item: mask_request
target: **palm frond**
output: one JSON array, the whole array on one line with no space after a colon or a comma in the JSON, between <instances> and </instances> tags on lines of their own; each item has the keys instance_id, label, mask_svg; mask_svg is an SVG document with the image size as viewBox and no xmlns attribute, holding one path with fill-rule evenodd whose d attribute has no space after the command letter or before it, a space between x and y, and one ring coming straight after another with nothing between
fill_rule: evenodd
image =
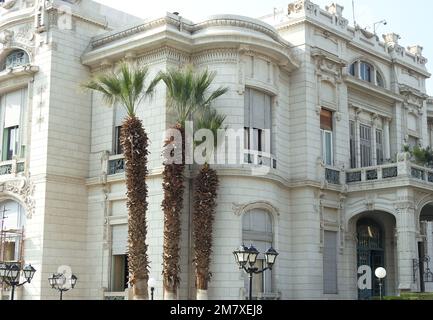
<instances>
[{"instance_id":1,"label":"palm frond","mask_svg":"<svg viewBox=\"0 0 433 320\"><path fill-rule=\"evenodd\" d=\"M115 71L111 71L106 73L102 73L94 76L91 80L83 85L86 88L101 93L105 103L111 106L115 104L120 103L126 110L129 117L135 116L137 106L139 105L144 98L151 96L157 83L152 82L146 89L145 83L148 75L148 67L136 64L132 64L125 62L121 62Z\"/></svg>"}]
</instances>

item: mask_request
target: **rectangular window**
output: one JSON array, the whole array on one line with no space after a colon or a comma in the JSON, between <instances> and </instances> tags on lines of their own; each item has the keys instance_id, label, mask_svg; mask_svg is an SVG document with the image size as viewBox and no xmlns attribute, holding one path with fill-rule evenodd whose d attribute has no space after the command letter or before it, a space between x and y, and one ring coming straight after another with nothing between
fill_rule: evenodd
<instances>
[{"instance_id":1,"label":"rectangular window","mask_svg":"<svg viewBox=\"0 0 433 320\"><path fill-rule=\"evenodd\" d=\"M114 147L114 151L116 155L123 154L123 150L120 139L121 135L121 132L122 126L116 126L115 129L115 136L114 143L115 143Z\"/></svg>"},{"instance_id":2,"label":"rectangular window","mask_svg":"<svg viewBox=\"0 0 433 320\"><path fill-rule=\"evenodd\" d=\"M356 154L356 142L355 125L354 121L350 121L349 123L350 131L350 158L351 168L355 168L357 167Z\"/></svg>"},{"instance_id":3,"label":"rectangular window","mask_svg":"<svg viewBox=\"0 0 433 320\"><path fill-rule=\"evenodd\" d=\"M19 135L19 128L20 127L17 126L13 127L5 128L3 134L3 144L2 159L3 161L12 160L14 156L18 155Z\"/></svg>"},{"instance_id":4,"label":"rectangular window","mask_svg":"<svg viewBox=\"0 0 433 320\"><path fill-rule=\"evenodd\" d=\"M371 131L371 127L363 125L360 125L360 140L361 162L361 167L370 167L372 164L372 150Z\"/></svg>"},{"instance_id":5,"label":"rectangular window","mask_svg":"<svg viewBox=\"0 0 433 320\"><path fill-rule=\"evenodd\" d=\"M382 130L377 129L376 132L376 149L377 165L382 165L384 162L383 142L383 134Z\"/></svg>"},{"instance_id":6,"label":"rectangular window","mask_svg":"<svg viewBox=\"0 0 433 320\"><path fill-rule=\"evenodd\" d=\"M0 132L2 136L1 140L2 144L1 152L2 150L1 159L3 161L11 160L15 156L24 156L23 152L25 147L21 140L21 136L25 137L26 133L21 130L27 127L21 127L21 123L25 124L25 116L27 93L27 89L22 89L5 94L1 98L1 118L2 120Z\"/></svg>"},{"instance_id":7,"label":"rectangular window","mask_svg":"<svg viewBox=\"0 0 433 320\"><path fill-rule=\"evenodd\" d=\"M129 274L128 267L128 263L127 254L121 255L112 255L112 273L111 292L121 292L128 288Z\"/></svg>"},{"instance_id":8,"label":"rectangular window","mask_svg":"<svg viewBox=\"0 0 433 320\"><path fill-rule=\"evenodd\" d=\"M272 100L271 96L257 90L247 88L245 94L244 117L245 141L245 148L249 150L259 151L268 153L272 153L273 151L271 140L272 140L272 123L271 104Z\"/></svg>"},{"instance_id":9,"label":"rectangular window","mask_svg":"<svg viewBox=\"0 0 433 320\"><path fill-rule=\"evenodd\" d=\"M338 294L337 273L337 232L329 231L324 231L324 239L323 262L323 280L324 294Z\"/></svg>"},{"instance_id":10,"label":"rectangular window","mask_svg":"<svg viewBox=\"0 0 433 320\"><path fill-rule=\"evenodd\" d=\"M321 139L322 143L322 157L326 165L333 165L333 115L331 111L322 108L320 116Z\"/></svg>"}]
</instances>

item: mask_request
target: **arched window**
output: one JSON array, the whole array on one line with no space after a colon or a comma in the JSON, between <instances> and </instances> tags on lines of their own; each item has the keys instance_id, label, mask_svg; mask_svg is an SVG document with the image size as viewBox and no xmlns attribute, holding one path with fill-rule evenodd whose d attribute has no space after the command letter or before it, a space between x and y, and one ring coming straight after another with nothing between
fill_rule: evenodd
<instances>
[{"instance_id":1,"label":"arched window","mask_svg":"<svg viewBox=\"0 0 433 320\"><path fill-rule=\"evenodd\" d=\"M273 244L273 229L271 216L267 211L260 209L255 209L246 213L243 217L243 241L246 246L254 245L260 253L257 260L256 267L261 268L259 269L266 267L263 253L267 251ZM272 271L268 270L263 274L256 274L253 278L253 297L265 296L267 294L272 293ZM248 278L245 274L245 287L247 291L249 285Z\"/></svg>"},{"instance_id":2,"label":"arched window","mask_svg":"<svg viewBox=\"0 0 433 320\"><path fill-rule=\"evenodd\" d=\"M22 259L23 239L23 231L26 221L25 210L20 204L14 201L8 200L0 203L0 261L19 261Z\"/></svg>"},{"instance_id":3,"label":"arched window","mask_svg":"<svg viewBox=\"0 0 433 320\"><path fill-rule=\"evenodd\" d=\"M385 82L383 77L379 70L370 63L365 61L359 60L354 62L350 65L349 72L350 75L359 79L376 85L380 87L385 88Z\"/></svg>"},{"instance_id":4,"label":"arched window","mask_svg":"<svg viewBox=\"0 0 433 320\"><path fill-rule=\"evenodd\" d=\"M2 70L13 68L20 66L25 65L29 63L29 57L27 53L25 51L21 50L14 50L6 57Z\"/></svg>"},{"instance_id":5,"label":"arched window","mask_svg":"<svg viewBox=\"0 0 433 320\"><path fill-rule=\"evenodd\" d=\"M381 74L377 71L376 72L376 80L377 86L384 88L385 86L384 80Z\"/></svg>"}]
</instances>

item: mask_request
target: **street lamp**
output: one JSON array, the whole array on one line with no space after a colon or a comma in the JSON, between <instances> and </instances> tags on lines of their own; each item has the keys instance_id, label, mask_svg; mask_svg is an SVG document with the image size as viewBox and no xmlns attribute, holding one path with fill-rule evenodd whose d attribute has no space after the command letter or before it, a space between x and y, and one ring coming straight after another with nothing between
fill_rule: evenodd
<instances>
[{"instance_id":1,"label":"street lamp","mask_svg":"<svg viewBox=\"0 0 433 320\"><path fill-rule=\"evenodd\" d=\"M154 291L156 284L156 280L153 278L149 278L148 283L148 287L150 287L151 293L151 300L154 300Z\"/></svg>"},{"instance_id":2,"label":"street lamp","mask_svg":"<svg viewBox=\"0 0 433 320\"><path fill-rule=\"evenodd\" d=\"M387 274L385 269L382 267L380 267L375 270L375 274L379 281L380 296L380 300L382 300L382 279L384 279L385 278Z\"/></svg>"},{"instance_id":3,"label":"street lamp","mask_svg":"<svg viewBox=\"0 0 433 320\"><path fill-rule=\"evenodd\" d=\"M74 275L71 276L71 278L67 279L65 275L62 273L55 273L49 278L48 279L50 285L52 289L57 289L60 293L60 300L63 300L63 293L75 288L78 278ZM69 280L69 283L66 282Z\"/></svg>"},{"instance_id":4,"label":"street lamp","mask_svg":"<svg viewBox=\"0 0 433 320\"><path fill-rule=\"evenodd\" d=\"M0 277L1 281L7 284L12 287L11 294L11 300L14 300L15 287L20 287L27 283L31 283L31 281L36 271L30 264L25 266L21 271L21 263L0 263ZM20 284L19 282L21 275L21 273L26 280Z\"/></svg>"},{"instance_id":5,"label":"street lamp","mask_svg":"<svg viewBox=\"0 0 433 320\"><path fill-rule=\"evenodd\" d=\"M249 300L252 300L252 284L253 274L260 274L267 270L272 270L272 268L275 263L277 256L279 255L277 251L271 247L264 253L265 257L265 261L268 267L261 269L254 267L256 263L258 255L261 253L252 245L248 248L242 244L239 249L233 252L236 262L238 265L240 270L244 270L249 276ZM246 265L249 264L249 266Z\"/></svg>"}]
</instances>

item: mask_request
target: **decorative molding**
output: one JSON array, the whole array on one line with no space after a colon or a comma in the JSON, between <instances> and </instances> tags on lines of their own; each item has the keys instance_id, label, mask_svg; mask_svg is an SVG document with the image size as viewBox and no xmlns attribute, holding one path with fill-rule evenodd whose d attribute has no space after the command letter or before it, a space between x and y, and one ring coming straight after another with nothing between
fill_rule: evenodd
<instances>
[{"instance_id":1,"label":"decorative molding","mask_svg":"<svg viewBox=\"0 0 433 320\"><path fill-rule=\"evenodd\" d=\"M227 63L237 64L239 57L238 49L234 48L219 48L215 49L206 50L193 54L191 60L195 65L209 64L214 63L224 63L229 64Z\"/></svg>"},{"instance_id":2,"label":"decorative molding","mask_svg":"<svg viewBox=\"0 0 433 320\"><path fill-rule=\"evenodd\" d=\"M19 200L26 210L26 216L30 219L34 214L35 209L34 190L34 185L29 177L19 177L21 178L16 178L12 180L0 182L0 193L6 194L11 196Z\"/></svg>"},{"instance_id":3,"label":"decorative molding","mask_svg":"<svg viewBox=\"0 0 433 320\"><path fill-rule=\"evenodd\" d=\"M299 0L292 3L291 2L288 6L288 15L295 13L301 13L299 12L304 11L307 13L317 15L320 9L320 7L309 0Z\"/></svg>"},{"instance_id":4,"label":"decorative molding","mask_svg":"<svg viewBox=\"0 0 433 320\"><path fill-rule=\"evenodd\" d=\"M140 56L137 60L138 63L151 64L163 62L167 62L179 65L190 63L190 55L187 53L169 46L164 46L157 49L146 52L145 54Z\"/></svg>"},{"instance_id":5,"label":"decorative molding","mask_svg":"<svg viewBox=\"0 0 433 320\"><path fill-rule=\"evenodd\" d=\"M251 202L243 204L235 203L232 204L232 208L234 212L235 215L240 216L241 216L247 212L254 209L263 209L268 211L274 215L275 216L279 216L280 214L279 209L276 207L271 203L267 201L254 201L256 202Z\"/></svg>"}]
</instances>

